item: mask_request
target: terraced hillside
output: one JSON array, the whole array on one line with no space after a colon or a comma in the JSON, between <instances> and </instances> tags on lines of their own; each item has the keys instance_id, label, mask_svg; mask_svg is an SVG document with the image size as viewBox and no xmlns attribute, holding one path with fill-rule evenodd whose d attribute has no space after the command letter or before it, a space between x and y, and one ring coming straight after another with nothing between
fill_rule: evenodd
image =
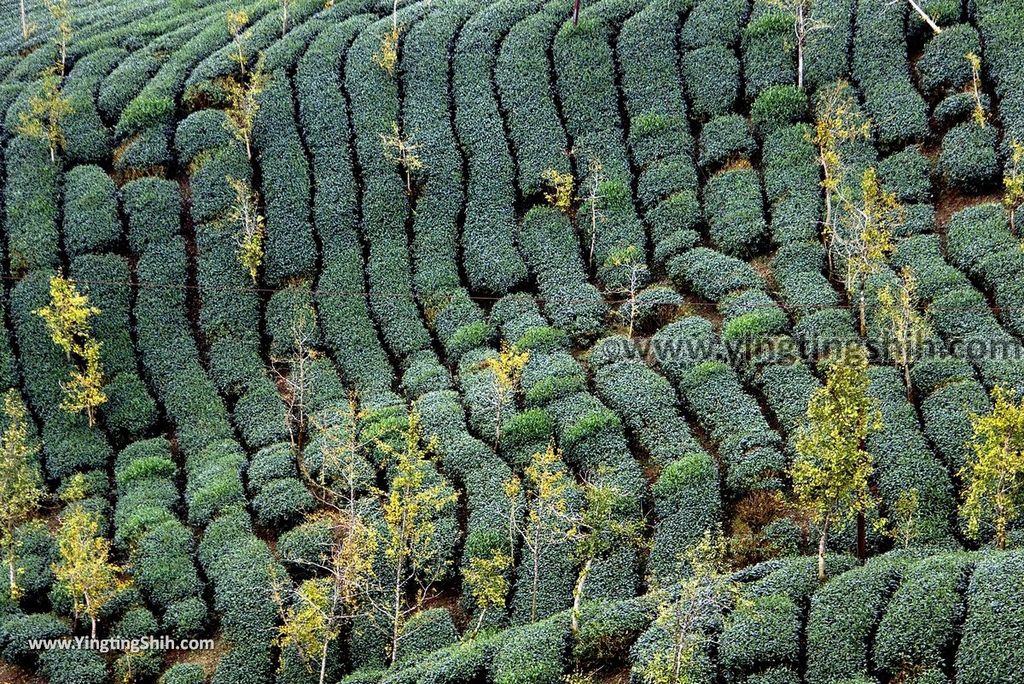
<instances>
[{"instance_id":1,"label":"terraced hillside","mask_svg":"<svg viewBox=\"0 0 1024 684\"><path fill-rule=\"evenodd\" d=\"M1024 265L1024 0L584 0L576 22L568 0L3 0L0 46L2 281L0 488L0 683L321 684L537 684L629 681L633 684L976 684L1024 682L1024 553L1015 513L1023 503ZM814 420L851 345L871 351L864 377L870 429L852 445L871 467L856 496L864 515L824 514L797 484ZM40 647L34 640L70 638L207 640L146 650ZM816 552L824 526L825 577L820 582ZM983 416L1006 417L985 442Z\"/></svg>"}]
</instances>

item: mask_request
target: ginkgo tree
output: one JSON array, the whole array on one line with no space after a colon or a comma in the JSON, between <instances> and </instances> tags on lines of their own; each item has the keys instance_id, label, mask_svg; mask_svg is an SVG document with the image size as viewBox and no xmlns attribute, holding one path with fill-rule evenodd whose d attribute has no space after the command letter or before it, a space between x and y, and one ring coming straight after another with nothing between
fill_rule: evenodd
<instances>
[{"instance_id":1,"label":"ginkgo tree","mask_svg":"<svg viewBox=\"0 0 1024 684\"><path fill-rule=\"evenodd\" d=\"M1017 139L1009 140L1010 155L1003 181L1004 187L1003 203L1009 214L1010 229L1014 236L1018 234L1016 223L1017 215L1024 211L1024 145Z\"/></svg>"},{"instance_id":2,"label":"ginkgo tree","mask_svg":"<svg viewBox=\"0 0 1024 684\"><path fill-rule=\"evenodd\" d=\"M225 126L245 147L248 159L252 160L252 139L253 129L260 106L260 97L270 80L270 76L264 71L264 58L261 52L252 71L247 74L243 71L243 78L232 76L221 79L221 86L224 91L228 104L225 110Z\"/></svg>"},{"instance_id":3,"label":"ginkgo tree","mask_svg":"<svg viewBox=\"0 0 1024 684\"><path fill-rule=\"evenodd\" d=\"M987 125L987 118L985 109L982 102L981 91L981 59L975 52L967 52L965 58L971 67L972 81L971 91L974 102L972 113L972 119L979 128L985 128Z\"/></svg>"},{"instance_id":4,"label":"ginkgo tree","mask_svg":"<svg viewBox=\"0 0 1024 684\"><path fill-rule=\"evenodd\" d=\"M833 86L818 92L815 110L815 122L812 140L817 149L818 162L822 170L823 177L821 183L824 193L823 235L826 247L830 246L835 229L835 196L845 180L845 167L842 154L844 144L869 138L871 122L860 112L850 86L846 81L840 81ZM831 248L828 252L830 271L833 266Z\"/></svg>"},{"instance_id":5,"label":"ginkgo tree","mask_svg":"<svg viewBox=\"0 0 1024 684\"><path fill-rule=\"evenodd\" d=\"M58 57L57 62L60 78L66 76L68 48L72 37L72 25L73 17L70 0L43 0L44 5L51 17L55 26L54 39Z\"/></svg>"},{"instance_id":6,"label":"ginkgo tree","mask_svg":"<svg viewBox=\"0 0 1024 684\"><path fill-rule=\"evenodd\" d=\"M398 21L397 13L399 0L392 0L391 26L390 30L381 35L379 50L373 54L373 61L390 76L394 76L399 56L399 44L401 37L401 28Z\"/></svg>"},{"instance_id":7,"label":"ginkgo tree","mask_svg":"<svg viewBox=\"0 0 1024 684\"><path fill-rule=\"evenodd\" d=\"M797 59L797 87L802 90L804 85L804 70L806 42L811 33L829 28L828 24L812 17L812 0L768 0L769 4L778 8L792 16L794 41Z\"/></svg>"},{"instance_id":8,"label":"ginkgo tree","mask_svg":"<svg viewBox=\"0 0 1024 684\"><path fill-rule=\"evenodd\" d=\"M567 543L570 537L570 531L574 526L574 515L571 504L575 491L575 485L564 464L561 453L552 440L545 450L534 454L521 479L515 476L505 483L505 493L510 501L517 502L525 493L528 508L524 519L510 517L510 526L514 538L520 539L529 552L529 601L531 622L537 620L539 587L542 559L547 550L557 545Z\"/></svg>"},{"instance_id":9,"label":"ginkgo tree","mask_svg":"<svg viewBox=\"0 0 1024 684\"><path fill-rule=\"evenodd\" d=\"M707 680L706 662L702 661L701 654L715 645L716 630L710 628L718 614L742 607L739 584L729 578L727 559L728 544L720 530L707 530L701 538L680 553L672 587L662 586L656 588L654 595L660 597L654 625L665 637L665 641L638 670L644 684L696 684Z\"/></svg>"},{"instance_id":10,"label":"ginkgo tree","mask_svg":"<svg viewBox=\"0 0 1024 684\"><path fill-rule=\"evenodd\" d=\"M982 415L971 415L972 437L967 463L960 474L965 484L964 500L961 507L961 513L966 521L968 535L978 539L983 524L993 529L995 546L999 549L1006 548L1009 527L1018 517L1024 491L1024 401L1015 393L1003 387L996 387L992 393L993 407L990 413Z\"/></svg>"},{"instance_id":11,"label":"ginkgo tree","mask_svg":"<svg viewBox=\"0 0 1024 684\"><path fill-rule=\"evenodd\" d=\"M248 182L228 176L227 181L236 196L228 212L228 222L237 226L238 260L255 284L257 281L259 268L263 261L266 230L265 218L260 210L260 197L258 192L252 188Z\"/></svg>"},{"instance_id":12,"label":"ginkgo tree","mask_svg":"<svg viewBox=\"0 0 1024 684\"><path fill-rule=\"evenodd\" d=\"M567 535L576 545L576 555L581 564L573 590L573 603L571 613L571 626L573 633L578 633L582 601L585 595L586 582L590 575L595 561L616 549L639 548L644 545L643 520L622 514L628 507L628 501L618 488L605 482L605 474L599 472L597 476L583 484L584 505L581 513L570 518L572 523Z\"/></svg>"},{"instance_id":13,"label":"ginkgo tree","mask_svg":"<svg viewBox=\"0 0 1024 684\"><path fill-rule=\"evenodd\" d=\"M86 412L90 427L94 424L96 410L107 401L100 355L102 344L92 336L90 318L101 313L99 309L89 304L87 296L79 292L74 281L58 273L50 278L50 302L34 312L44 320L53 341L73 364L69 381L62 385L66 397L61 407L70 413Z\"/></svg>"},{"instance_id":14,"label":"ginkgo tree","mask_svg":"<svg viewBox=\"0 0 1024 684\"><path fill-rule=\"evenodd\" d=\"M413 136L403 136L397 123L392 123L391 132L379 134L386 160L398 166L404 176L407 194L412 194L413 179L425 169L425 164L419 154L420 145L416 142Z\"/></svg>"},{"instance_id":15,"label":"ginkgo tree","mask_svg":"<svg viewBox=\"0 0 1024 684\"><path fill-rule=\"evenodd\" d=\"M494 443L496 449L500 443L505 406L516 400L516 395L519 390L522 372L530 357L528 351L521 351L513 345L503 343L499 353L485 360L481 365L493 374L493 401L495 409L495 426Z\"/></svg>"},{"instance_id":16,"label":"ginkgo tree","mask_svg":"<svg viewBox=\"0 0 1024 684\"><path fill-rule=\"evenodd\" d=\"M283 583L275 579L273 597L279 608L281 621L275 643L281 650L280 667L282 671L287 667L289 655L292 650L297 654L308 672L312 673L315 664L318 675L318 684L324 684L326 680L328 647L341 634L341 626L336 616L338 597L330 578L314 578L302 581L294 591L281 587Z\"/></svg>"},{"instance_id":17,"label":"ginkgo tree","mask_svg":"<svg viewBox=\"0 0 1024 684\"><path fill-rule=\"evenodd\" d=\"M57 154L67 145L62 122L74 111L69 98L62 93L63 78L59 64L55 63L42 72L37 91L30 97L27 110L20 112L17 132L26 137L44 141L48 145L51 162L56 162Z\"/></svg>"},{"instance_id":18,"label":"ginkgo tree","mask_svg":"<svg viewBox=\"0 0 1024 684\"><path fill-rule=\"evenodd\" d=\"M102 535L98 514L88 510L73 497L69 497L68 504L61 516L61 523L57 533L58 560L52 567L57 582L65 588L72 598L75 619L84 614L91 621L91 638L96 639L99 619L105 607L121 592L130 586L130 582L122 577L124 570L110 560L110 541Z\"/></svg>"},{"instance_id":19,"label":"ginkgo tree","mask_svg":"<svg viewBox=\"0 0 1024 684\"><path fill-rule=\"evenodd\" d=\"M840 527L856 516L858 531L858 553L864 557L865 515L875 504L869 488L869 479L873 472L873 458L864 445L868 436L882 428L881 417L875 399L869 395L868 357L866 349L859 345L852 345L826 359L826 383L811 396L805 419L798 429L796 441L796 456L790 470L794 493L799 503L808 513L818 532L818 574L821 581L826 579L825 558L828 535L833 528Z\"/></svg>"},{"instance_id":20,"label":"ginkgo tree","mask_svg":"<svg viewBox=\"0 0 1024 684\"><path fill-rule=\"evenodd\" d=\"M244 10L240 9L239 10L229 9L226 13L225 17L226 25L234 47L231 55L232 59L239 67L244 76L248 59L245 53L243 37L243 33L250 21L249 13Z\"/></svg>"},{"instance_id":21,"label":"ginkgo tree","mask_svg":"<svg viewBox=\"0 0 1024 684\"><path fill-rule=\"evenodd\" d=\"M10 389L3 396L3 414L5 421L5 428L0 438L0 550L5 554L9 575L9 592L11 600L17 600L22 595L17 583L18 576L16 530L35 516L45 496L42 476L38 460L39 444L32 439L25 406L16 389Z\"/></svg>"},{"instance_id":22,"label":"ginkgo tree","mask_svg":"<svg viewBox=\"0 0 1024 684\"><path fill-rule=\"evenodd\" d=\"M632 340L638 312L638 298L641 288L647 280L648 268L644 256L636 245L631 244L614 250L606 258L604 266L610 269L626 269L627 277L622 287L615 289L611 293L625 296L625 300L620 305L618 315L626 324L628 338Z\"/></svg>"},{"instance_id":23,"label":"ginkgo tree","mask_svg":"<svg viewBox=\"0 0 1024 684\"><path fill-rule=\"evenodd\" d=\"M302 566L319 576L293 589L278 587L276 596L282 611L283 623L278 634L279 646L293 646L309 672L317 671L319 684L327 679L328 648L346 625L368 614L367 596L378 588L375 564L381 537L376 527L364 520L364 505L370 498L369 484L373 475L367 471L362 453L373 441L361 437L356 425L363 415L354 396L343 406L309 418L319 438L315 463L308 463L309 454L299 447L298 460L300 473L319 504L319 509L309 521L324 526L328 533L327 544L312 558L302 556L288 559L292 563Z\"/></svg>"},{"instance_id":24,"label":"ginkgo tree","mask_svg":"<svg viewBox=\"0 0 1024 684\"><path fill-rule=\"evenodd\" d=\"M479 632L488 611L492 609L500 609L504 606L510 587L508 575L513 565L513 557L502 548L493 548L489 556L473 556L462 568L464 587L469 594L478 613L477 619L473 631L474 636Z\"/></svg>"},{"instance_id":25,"label":"ginkgo tree","mask_svg":"<svg viewBox=\"0 0 1024 684\"><path fill-rule=\"evenodd\" d=\"M567 215L571 212L573 199L574 179L571 173L562 172L554 168L547 168L542 174L542 178L547 187L544 193L545 200L550 206Z\"/></svg>"},{"instance_id":26,"label":"ginkgo tree","mask_svg":"<svg viewBox=\"0 0 1024 684\"><path fill-rule=\"evenodd\" d=\"M107 402L108 398L104 390L104 381L100 357L101 343L89 337L85 342L80 354L80 367L72 368L70 380L62 385L65 392L65 399L61 406L69 413L86 413L90 427L94 425L98 407Z\"/></svg>"},{"instance_id":27,"label":"ginkgo tree","mask_svg":"<svg viewBox=\"0 0 1024 684\"><path fill-rule=\"evenodd\" d=\"M864 171L861 181L859 199L853 199L849 188L842 188L838 194L842 202L843 211L839 221L831 230L831 247L845 267L844 283L848 295L857 303L859 330L862 336L867 334L867 282L869 277L880 272L884 266L886 255L893 250L893 231L905 221L905 211L893 193L882 188L875 167L870 167Z\"/></svg>"},{"instance_id":28,"label":"ginkgo tree","mask_svg":"<svg viewBox=\"0 0 1024 684\"><path fill-rule=\"evenodd\" d=\"M920 302L917 292L917 281L912 271L908 268L904 268L900 275L899 287L893 288L890 284L883 287L878 294L880 306L877 315L881 330L890 358L902 371L908 400L913 401L913 387L909 369L918 358L925 342L932 332L927 316L920 308Z\"/></svg>"},{"instance_id":29,"label":"ginkgo tree","mask_svg":"<svg viewBox=\"0 0 1024 684\"><path fill-rule=\"evenodd\" d=\"M397 656L404 626L409 616L419 610L449 562L439 556L436 538L438 515L456 502L459 495L438 476L431 460L436 451L436 439L425 439L419 414L413 411L395 439L378 439L374 445L385 455L391 477L387 491L377 490L384 523L379 534L379 547L391 577L377 577L380 590L363 594L372 611L375 623L382 625L389 641L389 658L393 662ZM408 600L410 586L415 587L413 600Z\"/></svg>"}]
</instances>

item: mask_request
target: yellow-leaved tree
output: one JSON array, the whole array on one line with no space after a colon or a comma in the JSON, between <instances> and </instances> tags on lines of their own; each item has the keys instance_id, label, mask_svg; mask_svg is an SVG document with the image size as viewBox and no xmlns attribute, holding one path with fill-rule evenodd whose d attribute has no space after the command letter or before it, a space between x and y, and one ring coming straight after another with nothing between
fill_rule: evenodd
<instances>
[{"instance_id":1,"label":"yellow-leaved tree","mask_svg":"<svg viewBox=\"0 0 1024 684\"><path fill-rule=\"evenodd\" d=\"M256 64L251 72L246 74L244 70L241 78L231 76L223 78L220 82L228 102L225 112L225 126L245 147L248 159L252 160L252 135L256 117L260 108L260 96L269 82L270 77L264 70L264 57L262 52L257 59Z\"/></svg>"},{"instance_id":2,"label":"yellow-leaved tree","mask_svg":"<svg viewBox=\"0 0 1024 684\"><path fill-rule=\"evenodd\" d=\"M1009 213L1010 231L1017 236L1016 220L1017 214L1024 210L1024 145L1018 140L1014 139L1009 142L1010 150L1010 159L1003 179L1004 187L1003 203Z\"/></svg>"},{"instance_id":3,"label":"yellow-leaved tree","mask_svg":"<svg viewBox=\"0 0 1024 684\"><path fill-rule=\"evenodd\" d=\"M419 146L412 136L403 137L397 123L393 123L391 133L381 133L380 137L386 159L399 167L405 179L407 194L412 194L412 186L413 178L426 168L419 154Z\"/></svg>"},{"instance_id":4,"label":"yellow-leaved tree","mask_svg":"<svg viewBox=\"0 0 1024 684\"><path fill-rule=\"evenodd\" d=\"M9 589L11 599L16 601L22 595L17 583L17 545L15 534L18 527L29 521L35 516L44 497L43 480L38 461L39 446L31 437L25 406L16 389L10 389L4 394L3 411L6 426L0 438L0 549L5 553L9 574Z\"/></svg>"},{"instance_id":5,"label":"yellow-leaved tree","mask_svg":"<svg viewBox=\"0 0 1024 684\"><path fill-rule=\"evenodd\" d=\"M673 588L660 587L655 590L657 595L663 597L659 604L654 624L664 633L666 639L639 669L644 684L695 684L708 680L708 661L701 655L715 643L716 631L712 628L721 613L741 605L740 585L729 578L726 556L728 546L720 530L707 530L700 540L680 553L677 576Z\"/></svg>"},{"instance_id":6,"label":"yellow-leaved tree","mask_svg":"<svg viewBox=\"0 0 1024 684\"><path fill-rule=\"evenodd\" d=\"M86 412L90 428L95 424L96 410L109 399L103 390L104 384L100 355L101 343L89 337L85 342L79 358L80 366L72 369L70 380L62 385L65 392L65 398L61 405L64 410L70 413Z\"/></svg>"},{"instance_id":7,"label":"yellow-leaved tree","mask_svg":"<svg viewBox=\"0 0 1024 684\"><path fill-rule=\"evenodd\" d=\"M281 606L290 605L294 610L286 615L279 637L282 646L293 645L309 671L317 664L320 684L326 682L329 647L347 623L370 612L364 599L378 589L374 566L379 540L378 530L364 522L359 500L366 496L372 474L361 453L371 443L360 437L356 424L361 415L354 396L343 410L331 410L310 418L318 435L315 459L297 443L299 471L320 504L320 510L309 520L325 525L329 532L327 543L314 558L302 555L287 559L292 563L303 566L321 576L316 586L300 586L293 595L282 589L277 592Z\"/></svg>"},{"instance_id":8,"label":"yellow-leaved tree","mask_svg":"<svg viewBox=\"0 0 1024 684\"><path fill-rule=\"evenodd\" d=\"M894 194L883 189L874 167L865 169L861 181L859 202L852 200L843 188L839 193L843 208L841 220L831 233L831 247L845 266L845 287L849 297L857 302L859 329L862 336L867 334L866 307L867 303L866 288L868 278L880 272L885 264L886 255L893 249L892 233L905 219L905 213Z\"/></svg>"},{"instance_id":9,"label":"yellow-leaved tree","mask_svg":"<svg viewBox=\"0 0 1024 684\"><path fill-rule=\"evenodd\" d=\"M474 635L478 633L488 610L503 608L510 588L508 575L514 563L511 555L499 547L491 550L491 556L473 556L462 568L464 586L469 594L479 614L473 631Z\"/></svg>"},{"instance_id":10,"label":"yellow-leaved tree","mask_svg":"<svg viewBox=\"0 0 1024 684\"><path fill-rule=\"evenodd\" d=\"M53 566L55 578L71 594L76 620L82 613L91 620L91 636L95 639L97 635L98 620L105 606L130 584L121 577L122 569L110 560L110 542L102 534L97 513L86 510L79 502L70 502L62 514L60 527L57 534L58 560Z\"/></svg>"},{"instance_id":11,"label":"yellow-leaved tree","mask_svg":"<svg viewBox=\"0 0 1024 684\"><path fill-rule=\"evenodd\" d=\"M571 627L574 634L578 632L582 600L585 594L585 585L596 560L617 549L633 547L638 548L644 544L642 519L623 514L629 507L628 500L617 487L603 482L601 473L593 480L583 484L584 510L574 520L567 536L576 543L576 555L581 564L573 590L573 603L571 613Z\"/></svg>"},{"instance_id":12,"label":"yellow-leaved tree","mask_svg":"<svg viewBox=\"0 0 1024 684\"><path fill-rule=\"evenodd\" d=\"M823 220L823 237L828 248L834 231L834 198L845 179L845 170L842 155L843 144L869 138L871 123L861 112L849 84L841 80L833 86L818 92L815 110L815 125L812 140L817 149L818 161L823 173L822 187L824 191L825 213ZM828 249L829 265L832 271L832 251Z\"/></svg>"},{"instance_id":13,"label":"yellow-leaved tree","mask_svg":"<svg viewBox=\"0 0 1024 684\"><path fill-rule=\"evenodd\" d=\"M391 19L391 29L380 37L380 48L373 55L374 62L391 76L394 76L399 56L398 49L401 36L401 28L398 23L397 12L399 0L393 0Z\"/></svg>"},{"instance_id":14,"label":"yellow-leaved tree","mask_svg":"<svg viewBox=\"0 0 1024 684\"><path fill-rule=\"evenodd\" d=\"M1009 525L1019 516L1019 507L1024 490L1024 402L1008 389L997 386L992 392L993 408L989 414L971 416L973 437L970 443L971 449L966 465L960 474L965 484L965 492L961 512L967 523L967 533L977 539L983 524L991 526L994 531L996 548L1005 549Z\"/></svg>"},{"instance_id":15,"label":"yellow-leaved tree","mask_svg":"<svg viewBox=\"0 0 1024 684\"><path fill-rule=\"evenodd\" d=\"M89 337L91 329L89 318L100 313L99 308L89 305L87 296L78 292L75 282L58 273L49 280L50 300L49 304L35 311L46 323L53 342L64 351L68 360L81 349L84 339Z\"/></svg>"},{"instance_id":16,"label":"yellow-leaved tree","mask_svg":"<svg viewBox=\"0 0 1024 684\"><path fill-rule=\"evenodd\" d=\"M631 244L614 250L606 258L604 266L611 269L627 268L628 278L623 286L612 291L613 294L625 295L626 299L620 305L618 313L619 318L625 322L627 327L627 337L632 340L637 314L637 301L640 289L647 280L648 269L644 255L636 245Z\"/></svg>"},{"instance_id":17,"label":"yellow-leaved tree","mask_svg":"<svg viewBox=\"0 0 1024 684\"><path fill-rule=\"evenodd\" d=\"M232 60L238 64L242 74L245 74L248 59L244 49L243 33L250 21L249 14L244 10L227 10L225 17L227 28L234 46L232 54Z\"/></svg>"},{"instance_id":18,"label":"yellow-leaved tree","mask_svg":"<svg viewBox=\"0 0 1024 684\"><path fill-rule=\"evenodd\" d=\"M497 450L501 438L504 408L507 404L515 402L517 393L520 387L522 372L529 359L529 352L520 350L513 345L503 343L499 353L482 362L482 367L491 371L494 377L493 388L493 400L495 408L495 426L494 445Z\"/></svg>"},{"instance_id":19,"label":"yellow-leaved tree","mask_svg":"<svg viewBox=\"0 0 1024 684\"><path fill-rule=\"evenodd\" d=\"M975 52L967 52L965 58L971 67L972 77L972 93L974 101L972 116L973 121L981 128L985 128L987 124L987 119L986 112L981 99L981 59Z\"/></svg>"},{"instance_id":20,"label":"yellow-leaved tree","mask_svg":"<svg viewBox=\"0 0 1024 684\"><path fill-rule=\"evenodd\" d=\"M818 532L818 572L820 581L826 580L825 559L828 534L833 527L841 526L856 516L858 525L858 552L862 558L865 554L865 513L875 505L867 482L873 471L873 459L865 447L867 436L881 428L881 418L875 401L868 393L869 384L867 351L861 345L853 345L827 359L826 383L812 395L804 422L797 429L796 456L790 470L794 492L800 505L807 511Z\"/></svg>"},{"instance_id":21,"label":"yellow-leaved tree","mask_svg":"<svg viewBox=\"0 0 1024 684\"><path fill-rule=\"evenodd\" d=\"M292 650L296 653L308 672L312 673L314 664L318 667L318 684L325 683L328 647L340 634L341 626L336 618L337 596L330 578L314 578L301 582L295 591L288 591L275 584L273 596L279 607L282 623L279 627L275 643L281 650L280 669L285 669Z\"/></svg>"},{"instance_id":22,"label":"yellow-leaved tree","mask_svg":"<svg viewBox=\"0 0 1024 684\"><path fill-rule=\"evenodd\" d=\"M901 271L899 288L893 288L887 284L878 294L880 306L877 315L890 358L902 371L908 400L913 402L913 387L910 375L910 367L918 358L924 343L932 332L927 316L921 311L916 279L909 268L905 268Z\"/></svg>"},{"instance_id":23,"label":"yellow-leaved tree","mask_svg":"<svg viewBox=\"0 0 1024 684\"><path fill-rule=\"evenodd\" d=\"M265 220L259 208L260 196L246 181L228 177L227 181L235 194L235 199L229 210L228 222L237 226L238 260L252 279L253 283L257 282L258 270L264 258Z\"/></svg>"},{"instance_id":24,"label":"yellow-leaved tree","mask_svg":"<svg viewBox=\"0 0 1024 684\"><path fill-rule=\"evenodd\" d=\"M57 53L57 65L59 69L59 75L62 79L66 72L68 47L72 37L72 22L73 18L70 0L43 0L45 7L53 20L55 25L54 40Z\"/></svg>"},{"instance_id":25,"label":"yellow-leaved tree","mask_svg":"<svg viewBox=\"0 0 1024 684\"><path fill-rule=\"evenodd\" d=\"M374 605L378 618L382 618L390 641L390 661L396 660L406 618L421 607L448 562L439 557L435 538L438 514L455 503L458 495L437 474L431 460L436 448L436 440L424 438L419 414L412 411L395 444L382 438L376 445L386 456L392 477L387 492L379 492L384 524L380 546L392 571L390 580L384 584L386 601L376 601L371 591L369 599ZM407 597L413 584L415 597L410 603Z\"/></svg>"},{"instance_id":26,"label":"yellow-leaved tree","mask_svg":"<svg viewBox=\"0 0 1024 684\"><path fill-rule=\"evenodd\" d=\"M570 497L574 484L564 464L560 450L551 441L545 451L534 453L521 481L514 477L505 484L505 493L511 501L516 502L523 493L527 497L528 511L524 519L512 518L510 522L514 535L520 537L529 552L530 574L530 622L537 620L539 582L542 558L546 550L553 545L567 542L573 523L570 507Z\"/></svg>"},{"instance_id":27,"label":"yellow-leaved tree","mask_svg":"<svg viewBox=\"0 0 1024 684\"><path fill-rule=\"evenodd\" d=\"M70 381L62 384L66 397L61 407L70 413L85 412L91 427L94 423L96 409L108 400L103 390L104 381L100 356L102 344L92 337L90 318L100 313L99 309L89 304L87 296L79 292L74 281L58 273L50 278L50 299L48 304L34 312L44 320L53 341L73 364Z\"/></svg>"},{"instance_id":28,"label":"yellow-leaved tree","mask_svg":"<svg viewBox=\"0 0 1024 684\"><path fill-rule=\"evenodd\" d=\"M51 162L56 161L58 151L62 150L66 143L63 127L63 119L74 111L69 99L65 97L61 89L63 78L59 64L53 64L42 72L37 92L30 97L27 111L20 112L17 132L26 137L44 141L49 147Z\"/></svg>"},{"instance_id":29,"label":"yellow-leaved tree","mask_svg":"<svg viewBox=\"0 0 1024 684\"><path fill-rule=\"evenodd\" d=\"M545 201L552 207L567 215L571 212L572 205L574 182L572 173L563 173L554 168L547 168L542 174L542 178L548 188L544 193Z\"/></svg>"}]
</instances>

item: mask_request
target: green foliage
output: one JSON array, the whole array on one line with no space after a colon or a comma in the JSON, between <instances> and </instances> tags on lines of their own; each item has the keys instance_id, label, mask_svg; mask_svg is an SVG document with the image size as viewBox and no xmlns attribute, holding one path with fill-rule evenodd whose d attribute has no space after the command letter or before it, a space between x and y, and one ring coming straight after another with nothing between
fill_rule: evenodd
<instances>
[{"instance_id":1,"label":"green foliage","mask_svg":"<svg viewBox=\"0 0 1024 684\"><path fill-rule=\"evenodd\" d=\"M804 92L791 85L777 85L766 88L758 95L751 107L751 120L754 127L762 138L767 138L772 134L792 124L805 120L808 114L808 98Z\"/></svg>"}]
</instances>

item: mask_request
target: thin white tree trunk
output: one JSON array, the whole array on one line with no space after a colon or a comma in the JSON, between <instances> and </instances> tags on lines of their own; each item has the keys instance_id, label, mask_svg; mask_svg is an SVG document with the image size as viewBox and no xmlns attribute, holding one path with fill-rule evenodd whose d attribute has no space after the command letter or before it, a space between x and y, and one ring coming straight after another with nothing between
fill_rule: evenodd
<instances>
[{"instance_id":1,"label":"thin white tree trunk","mask_svg":"<svg viewBox=\"0 0 1024 684\"><path fill-rule=\"evenodd\" d=\"M827 580L826 569L826 562L825 558L828 527L827 517L823 523L819 538L818 549L818 577L820 582L823 583Z\"/></svg>"},{"instance_id":2,"label":"thin white tree trunk","mask_svg":"<svg viewBox=\"0 0 1024 684\"><path fill-rule=\"evenodd\" d=\"M940 34L942 30L919 5L915 0L907 0L913 8L919 15L929 26L935 34Z\"/></svg>"},{"instance_id":3,"label":"thin white tree trunk","mask_svg":"<svg viewBox=\"0 0 1024 684\"><path fill-rule=\"evenodd\" d=\"M802 3L798 6L795 30L796 36L797 58L797 71L798 89L803 90L804 55L803 53L805 33L804 18L804 8Z\"/></svg>"},{"instance_id":4,"label":"thin white tree trunk","mask_svg":"<svg viewBox=\"0 0 1024 684\"><path fill-rule=\"evenodd\" d=\"M571 615L571 628L574 635L579 632L579 620L581 604L584 591L584 586L592 566L592 559L589 557L582 567L573 592L573 605Z\"/></svg>"},{"instance_id":5,"label":"thin white tree trunk","mask_svg":"<svg viewBox=\"0 0 1024 684\"><path fill-rule=\"evenodd\" d=\"M27 41L29 37L29 30L25 0L20 0L20 16L23 39Z\"/></svg>"}]
</instances>

